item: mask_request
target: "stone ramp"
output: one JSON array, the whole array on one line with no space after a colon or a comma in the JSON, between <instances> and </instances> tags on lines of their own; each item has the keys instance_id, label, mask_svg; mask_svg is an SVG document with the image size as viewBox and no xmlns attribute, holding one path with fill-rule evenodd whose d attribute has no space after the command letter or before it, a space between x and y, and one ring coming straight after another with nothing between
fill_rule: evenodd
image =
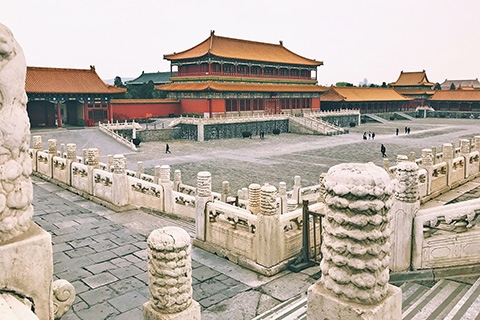
<instances>
[{"instance_id":1,"label":"stone ramp","mask_svg":"<svg viewBox=\"0 0 480 320\"><path fill-rule=\"evenodd\" d=\"M388 124L390 123L389 121L374 114L364 114L364 116L368 117L376 121L384 124Z\"/></svg>"},{"instance_id":2,"label":"stone ramp","mask_svg":"<svg viewBox=\"0 0 480 320\"><path fill-rule=\"evenodd\" d=\"M471 285L451 280L443 279L438 282L429 290L422 295L409 307L402 312L402 319L407 320L443 320L448 313L459 303L461 299L467 292Z\"/></svg>"},{"instance_id":3,"label":"stone ramp","mask_svg":"<svg viewBox=\"0 0 480 320\"><path fill-rule=\"evenodd\" d=\"M402 319L407 320L475 320L480 314L480 278L472 285L467 283L445 279L440 280L431 288L427 286L413 282L407 282L401 285L402 293ZM258 316L253 320L307 319L306 315L307 309L307 297L303 294L281 304Z\"/></svg>"},{"instance_id":4,"label":"stone ramp","mask_svg":"<svg viewBox=\"0 0 480 320\"><path fill-rule=\"evenodd\" d=\"M296 319L307 320L307 298L304 294L293 298L278 305L266 312L252 319L253 320L278 320L283 319L287 320Z\"/></svg>"},{"instance_id":5,"label":"stone ramp","mask_svg":"<svg viewBox=\"0 0 480 320\"><path fill-rule=\"evenodd\" d=\"M415 118L408 115L402 112L393 112L397 115L407 120L413 120L411 121L415 120Z\"/></svg>"}]
</instances>

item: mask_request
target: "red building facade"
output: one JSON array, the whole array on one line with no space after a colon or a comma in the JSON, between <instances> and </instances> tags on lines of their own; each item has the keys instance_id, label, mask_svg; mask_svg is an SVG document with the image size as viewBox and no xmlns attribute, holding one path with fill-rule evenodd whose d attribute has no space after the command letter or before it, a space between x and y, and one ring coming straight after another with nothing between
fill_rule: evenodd
<instances>
[{"instance_id":1,"label":"red building facade","mask_svg":"<svg viewBox=\"0 0 480 320\"><path fill-rule=\"evenodd\" d=\"M171 61L171 83L157 86L156 90L166 91L169 98L180 100L182 113L200 114L210 116L222 116L230 114L260 113L275 114L285 112L292 113L320 108L320 95L328 89L317 85L317 67L323 65L323 62L305 58L292 52L284 47L282 41L279 45L216 36L212 30L209 38L197 45L183 52L164 55L164 59Z\"/></svg>"}]
</instances>

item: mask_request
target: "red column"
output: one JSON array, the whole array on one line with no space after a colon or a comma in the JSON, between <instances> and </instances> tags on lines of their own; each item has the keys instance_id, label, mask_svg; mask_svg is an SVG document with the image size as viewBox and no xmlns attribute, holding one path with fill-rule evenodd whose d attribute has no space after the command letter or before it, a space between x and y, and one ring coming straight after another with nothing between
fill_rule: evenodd
<instances>
[{"instance_id":1,"label":"red column","mask_svg":"<svg viewBox=\"0 0 480 320\"><path fill-rule=\"evenodd\" d=\"M62 119L61 114L60 101L57 101L57 127L61 128L62 126Z\"/></svg>"},{"instance_id":2,"label":"red column","mask_svg":"<svg viewBox=\"0 0 480 320\"><path fill-rule=\"evenodd\" d=\"M110 101L108 101L107 106L108 112L107 116L111 123L113 123L113 108Z\"/></svg>"},{"instance_id":3,"label":"red column","mask_svg":"<svg viewBox=\"0 0 480 320\"><path fill-rule=\"evenodd\" d=\"M208 72L210 75L212 71L211 66L211 62L208 62Z\"/></svg>"}]
</instances>

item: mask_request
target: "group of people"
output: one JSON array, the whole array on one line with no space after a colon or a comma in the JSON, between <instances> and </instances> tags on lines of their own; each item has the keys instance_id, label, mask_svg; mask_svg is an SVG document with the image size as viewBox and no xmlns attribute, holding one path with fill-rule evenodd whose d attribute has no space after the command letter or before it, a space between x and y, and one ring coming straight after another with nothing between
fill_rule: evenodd
<instances>
[{"instance_id":1,"label":"group of people","mask_svg":"<svg viewBox=\"0 0 480 320\"><path fill-rule=\"evenodd\" d=\"M371 140L369 139L374 140L375 138L375 134L374 132L370 132L369 130L368 135L367 137L367 132L364 132L363 135L363 140Z\"/></svg>"}]
</instances>

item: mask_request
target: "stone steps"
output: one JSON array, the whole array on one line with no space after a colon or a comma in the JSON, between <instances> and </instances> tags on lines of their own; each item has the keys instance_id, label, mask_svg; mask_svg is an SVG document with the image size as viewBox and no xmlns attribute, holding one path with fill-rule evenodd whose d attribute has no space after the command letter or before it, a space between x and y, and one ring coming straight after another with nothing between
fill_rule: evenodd
<instances>
[{"instance_id":1,"label":"stone steps","mask_svg":"<svg viewBox=\"0 0 480 320\"><path fill-rule=\"evenodd\" d=\"M401 285L402 293L402 320L476 320L480 315L480 277L472 286L468 283L445 279L440 280L431 288L427 286L413 282L406 282ZM254 318L254 320L277 320L282 319L287 320L306 319L307 303L307 296L298 296L290 300L280 304L268 311Z\"/></svg>"}]
</instances>

